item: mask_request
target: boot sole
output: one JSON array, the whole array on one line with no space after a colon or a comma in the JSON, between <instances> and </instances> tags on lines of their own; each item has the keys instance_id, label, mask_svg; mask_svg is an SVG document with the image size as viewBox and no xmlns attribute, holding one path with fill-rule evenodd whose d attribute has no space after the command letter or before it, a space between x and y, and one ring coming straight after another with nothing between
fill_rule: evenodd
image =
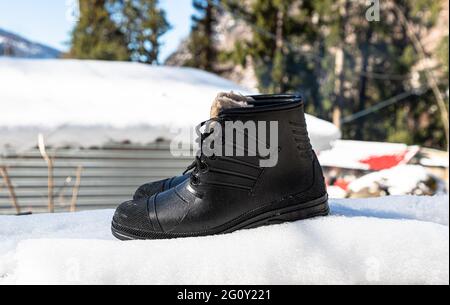
<instances>
[{"instance_id":1,"label":"boot sole","mask_svg":"<svg viewBox=\"0 0 450 305\"><path fill-rule=\"evenodd\" d=\"M148 232L125 228L117 224L113 220L111 229L114 237L122 241L154 239L168 239L205 236L225 234L231 233L239 230L252 229L264 226L279 224L298 221L323 216L328 216L330 212L328 201L328 195L327 195L315 200L295 205L291 205L288 207L267 212L254 216L224 229L223 228L194 233L181 233L159 232Z\"/></svg>"}]
</instances>

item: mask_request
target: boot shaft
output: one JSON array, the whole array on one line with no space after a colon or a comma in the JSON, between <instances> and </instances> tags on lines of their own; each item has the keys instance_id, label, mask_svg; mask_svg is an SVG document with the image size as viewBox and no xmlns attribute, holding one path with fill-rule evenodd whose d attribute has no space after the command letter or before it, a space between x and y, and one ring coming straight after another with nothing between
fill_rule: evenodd
<instances>
[{"instance_id":1,"label":"boot shaft","mask_svg":"<svg viewBox=\"0 0 450 305\"><path fill-rule=\"evenodd\" d=\"M296 156L291 155L296 149L298 156L304 158L311 159L313 155L312 147L308 133L304 110L304 106L302 98L298 96L286 96L281 103L279 99L270 99L268 95L265 102L260 102L257 108L244 109L240 108L227 109L222 112L220 118L224 121L226 136L225 134L226 147L235 146L242 143L236 143L238 134L242 136L240 140L246 143L245 152L254 152L255 145L257 150L256 157L261 159L271 159L276 162L262 162L261 167L276 167L277 163L277 156L290 159ZM237 127L235 128L226 128L226 125ZM269 155L269 152L278 155L274 156ZM240 155L225 155L233 157ZM252 143L254 147L250 147Z\"/></svg>"},{"instance_id":2,"label":"boot shaft","mask_svg":"<svg viewBox=\"0 0 450 305\"><path fill-rule=\"evenodd\" d=\"M314 188L322 194L326 193L322 171L312 148L308 134L302 98L297 96L287 96L282 98L272 99L268 95L263 102L266 106L261 106L261 99L258 107L226 109L220 113L219 120L222 132L220 136L223 145L220 155L214 154L210 157L203 157L198 170L193 173L192 187L199 194L211 192L226 193L234 191L238 194L245 192L250 193L255 200L267 199L274 200L278 198L302 193Z\"/></svg>"},{"instance_id":3,"label":"boot shaft","mask_svg":"<svg viewBox=\"0 0 450 305\"><path fill-rule=\"evenodd\" d=\"M312 148L307 130L302 98L298 96L277 95L273 96L260 96L256 102L258 107L248 108L234 108L222 109L218 118L208 122L204 132L200 133L200 127L197 131L199 136L198 143L201 143L201 155L209 157L214 156L239 157L256 157L260 159L260 167L276 167L278 159L278 155L281 151L280 142L284 145L293 144L301 155L312 159Z\"/></svg>"}]
</instances>

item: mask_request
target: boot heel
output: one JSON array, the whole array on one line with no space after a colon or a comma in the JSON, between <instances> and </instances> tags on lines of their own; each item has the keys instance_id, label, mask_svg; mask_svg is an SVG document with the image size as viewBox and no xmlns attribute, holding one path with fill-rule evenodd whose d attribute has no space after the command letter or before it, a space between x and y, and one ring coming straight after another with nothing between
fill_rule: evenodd
<instances>
[{"instance_id":1,"label":"boot heel","mask_svg":"<svg viewBox=\"0 0 450 305\"><path fill-rule=\"evenodd\" d=\"M300 203L296 205L292 205L286 208L281 209L260 215L251 221L247 221L245 226L240 228L250 229L257 228L263 226L293 222L317 217L324 216L328 216L330 212L328 201L328 195L315 200L305 203Z\"/></svg>"},{"instance_id":2,"label":"boot heel","mask_svg":"<svg viewBox=\"0 0 450 305\"><path fill-rule=\"evenodd\" d=\"M327 198L320 201L306 204L300 204L292 209L293 210L285 211L281 212L274 216L269 219L269 223L272 224L276 223L293 222L321 216L328 216L330 212L328 202L328 198Z\"/></svg>"},{"instance_id":3,"label":"boot heel","mask_svg":"<svg viewBox=\"0 0 450 305\"><path fill-rule=\"evenodd\" d=\"M279 211L276 215L272 216L269 220L270 223L277 223L290 222L312 218L322 216L328 216L330 213L330 208L328 204L328 196L306 203L299 204Z\"/></svg>"}]
</instances>

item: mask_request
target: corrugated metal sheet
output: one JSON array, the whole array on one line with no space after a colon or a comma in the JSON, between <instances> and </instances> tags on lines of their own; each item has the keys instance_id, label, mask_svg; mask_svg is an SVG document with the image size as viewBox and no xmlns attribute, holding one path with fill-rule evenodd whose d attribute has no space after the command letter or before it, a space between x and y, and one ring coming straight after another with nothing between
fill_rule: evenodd
<instances>
[{"instance_id":1,"label":"corrugated metal sheet","mask_svg":"<svg viewBox=\"0 0 450 305\"><path fill-rule=\"evenodd\" d=\"M113 145L98 149L60 149L48 151L54 158L54 187L55 208L57 212L68 211L72 196L76 172L79 166L83 167L77 205L77 210L105 208L113 208L122 202L130 199L138 186L149 181L154 181L180 174L192 161L192 157L175 157L170 153L169 144L152 144L147 146ZM48 169L37 148L18 155L13 153L3 156L0 160L0 166L6 166L20 206L23 212L43 212L47 210L48 196ZM0 177L0 214L11 214L15 213L8 191Z\"/></svg>"}]
</instances>

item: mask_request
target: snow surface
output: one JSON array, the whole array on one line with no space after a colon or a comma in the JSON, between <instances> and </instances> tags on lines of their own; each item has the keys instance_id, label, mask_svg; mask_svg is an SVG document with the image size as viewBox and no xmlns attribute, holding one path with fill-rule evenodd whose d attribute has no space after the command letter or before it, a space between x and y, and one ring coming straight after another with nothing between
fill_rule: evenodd
<instances>
[{"instance_id":1,"label":"snow surface","mask_svg":"<svg viewBox=\"0 0 450 305\"><path fill-rule=\"evenodd\" d=\"M432 167L438 167L449 168L449 159L445 157L438 157L436 156L432 158L421 158L420 160L420 164L425 166Z\"/></svg>"},{"instance_id":2,"label":"snow surface","mask_svg":"<svg viewBox=\"0 0 450 305\"><path fill-rule=\"evenodd\" d=\"M384 170L368 174L356 180L349 184L349 189L353 192L357 193L366 188L370 189L380 184L387 188L390 195L400 195L409 194L418 187L420 183L426 183L430 178L430 174L425 167L417 165L400 165L390 169Z\"/></svg>"},{"instance_id":3,"label":"snow surface","mask_svg":"<svg viewBox=\"0 0 450 305\"><path fill-rule=\"evenodd\" d=\"M2 104L0 115L0 148L6 144L35 146L38 131L47 135L49 145L67 144L67 142L83 146L96 144L100 146L105 139L121 142L125 140L144 144L155 140L159 135L170 136L170 131L195 127L199 123L208 119L212 101L220 91L233 91L245 94L255 93L213 74L189 68L151 66L137 63L67 60L35 60L0 58L0 100ZM307 120L313 144L318 151L329 147L330 142L340 137L338 129L331 123L309 116ZM79 131L89 127L90 136L79 136ZM19 133L21 137L13 137L14 133Z\"/></svg>"},{"instance_id":4,"label":"snow surface","mask_svg":"<svg viewBox=\"0 0 450 305\"><path fill-rule=\"evenodd\" d=\"M81 284L317 284L449 284L449 200L448 196L432 197L389 197L367 200L331 200L332 216L238 232L229 235L174 240L121 242L114 240L109 231L113 210L82 212L73 214L39 215L20 217L0 216L0 284Z\"/></svg>"},{"instance_id":5,"label":"snow surface","mask_svg":"<svg viewBox=\"0 0 450 305\"><path fill-rule=\"evenodd\" d=\"M364 170L370 170L370 165L362 161L372 157L391 156L398 156L402 158L400 164L406 164L418 152L419 148L416 146L408 146L405 144L396 143L376 142L345 140L338 140L333 142L331 149L322 151L319 157L322 166Z\"/></svg>"}]
</instances>

